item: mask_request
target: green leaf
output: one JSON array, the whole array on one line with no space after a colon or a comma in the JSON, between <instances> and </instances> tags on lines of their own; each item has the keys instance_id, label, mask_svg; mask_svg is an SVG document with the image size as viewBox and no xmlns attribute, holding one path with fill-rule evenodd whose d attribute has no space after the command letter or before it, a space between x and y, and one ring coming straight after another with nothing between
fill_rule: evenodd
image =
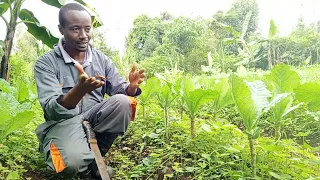
<instances>
[{"instance_id":1,"label":"green leaf","mask_svg":"<svg viewBox=\"0 0 320 180\"><path fill-rule=\"evenodd\" d=\"M267 76L268 81L272 84L274 89L274 93L277 94L288 92L293 92L293 88L294 90L300 83L300 79L299 74L292 70L291 71L289 66L284 64L279 64L272 69L270 74L268 75Z\"/></svg>"},{"instance_id":2,"label":"green leaf","mask_svg":"<svg viewBox=\"0 0 320 180\"><path fill-rule=\"evenodd\" d=\"M273 88L274 96L278 95L282 93L293 92L293 88L294 90L300 83L300 78L298 74L294 71L292 69L291 71L289 66L284 64L279 64L272 69L270 74L268 76L267 74L267 79ZM273 115L273 121L278 123L281 122L285 112L289 110L293 103L293 98L290 94L290 96L281 99L281 101L276 103L275 105L272 109Z\"/></svg>"},{"instance_id":3,"label":"green leaf","mask_svg":"<svg viewBox=\"0 0 320 180\"><path fill-rule=\"evenodd\" d=\"M32 12L26 9L22 9L19 13L19 18L24 21L25 24L28 28L28 32L32 34L33 36L39 40L40 40L49 47L52 48L54 47L52 46L58 42L58 38L54 37L48 29L40 24L36 17L34 16Z\"/></svg>"},{"instance_id":4,"label":"green leaf","mask_svg":"<svg viewBox=\"0 0 320 180\"><path fill-rule=\"evenodd\" d=\"M0 80L0 91L10 94L11 93L15 93L16 89L14 87L10 86L9 82L5 81L7 80L1 79Z\"/></svg>"},{"instance_id":5,"label":"green leaf","mask_svg":"<svg viewBox=\"0 0 320 180\"><path fill-rule=\"evenodd\" d=\"M246 128L247 132L251 132L251 131L255 130L258 124L258 121L262 113L263 108L264 108L269 104L268 99L271 95L270 91L268 91L265 84L261 81L247 82L242 79L236 75L232 74L229 79L230 83L231 91L233 99L238 110L243 120L245 128ZM254 133L250 134L254 136Z\"/></svg>"},{"instance_id":6,"label":"green leaf","mask_svg":"<svg viewBox=\"0 0 320 180\"><path fill-rule=\"evenodd\" d=\"M156 96L158 100L158 102L162 108L169 107L176 97L174 94L174 91L172 85L171 87L167 84L164 85L160 88L158 92L156 92Z\"/></svg>"},{"instance_id":7,"label":"green leaf","mask_svg":"<svg viewBox=\"0 0 320 180\"><path fill-rule=\"evenodd\" d=\"M185 77L181 80L180 84L181 82L181 87L180 91L181 95L186 96L187 96L187 95L189 92L194 90L195 88L195 86L191 78L189 77Z\"/></svg>"},{"instance_id":8,"label":"green leaf","mask_svg":"<svg viewBox=\"0 0 320 180\"><path fill-rule=\"evenodd\" d=\"M13 1L14 0L9 1L7 0L1 0L0 3L0 16L4 14L9 8ZM10 2L10 5L9 3Z\"/></svg>"},{"instance_id":9,"label":"green leaf","mask_svg":"<svg viewBox=\"0 0 320 180\"><path fill-rule=\"evenodd\" d=\"M296 97L298 101L306 103L311 111L319 111L320 109L320 84L318 83L306 83L301 85L297 88L295 90L296 95L294 96Z\"/></svg>"},{"instance_id":10,"label":"green leaf","mask_svg":"<svg viewBox=\"0 0 320 180\"><path fill-rule=\"evenodd\" d=\"M35 114L31 111L24 111L17 114L13 117L11 118L10 123L8 123L4 131L0 133L0 141L6 136L12 132L22 127L23 127L29 123L32 119L34 115Z\"/></svg>"},{"instance_id":11,"label":"green leaf","mask_svg":"<svg viewBox=\"0 0 320 180\"><path fill-rule=\"evenodd\" d=\"M276 173L275 173L271 171L269 171L269 174L275 178L277 179L281 179L281 176Z\"/></svg>"},{"instance_id":12,"label":"green leaf","mask_svg":"<svg viewBox=\"0 0 320 180\"><path fill-rule=\"evenodd\" d=\"M152 77L148 79L145 84L141 85L140 87L143 92L138 98L139 98L140 102L140 103L144 105L144 104L148 103L148 102L151 97L158 89L159 86L160 88L160 81L159 79L155 77Z\"/></svg>"},{"instance_id":13,"label":"green leaf","mask_svg":"<svg viewBox=\"0 0 320 180\"><path fill-rule=\"evenodd\" d=\"M5 98L5 94L1 93L3 94L0 94L0 105L1 103L0 110L0 115L1 113L0 120L0 130L2 126L2 125L6 123L9 119L10 121L11 116L10 111L10 105L7 101L7 98Z\"/></svg>"},{"instance_id":14,"label":"green leaf","mask_svg":"<svg viewBox=\"0 0 320 180\"><path fill-rule=\"evenodd\" d=\"M16 99L20 102L22 102L26 100L30 96L28 84L27 86L26 82L22 81L23 80L18 80L16 84L17 88L16 95Z\"/></svg>"},{"instance_id":15,"label":"green leaf","mask_svg":"<svg viewBox=\"0 0 320 180\"><path fill-rule=\"evenodd\" d=\"M269 38L271 38L275 36L278 30L277 29L277 25L276 27L275 23L273 19L271 20L270 21L269 34Z\"/></svg>"},{"instance_id":16,"label":"green leaf","mask_svg":"<svg viewBox=\"0 0 320 180\"><path fill-rule=\"evenodd\" d=\"M204 104L213 100L217 94L217 93L211 90L196 89L196 90L185 93L185 95L183 96L191 116L192 117L194 118L200 107Z\"/></svg>"},{"instance_id":17,"label":"green leaf","mask_svg":"<svg viewBox=\"0 0 320 180\"><path fill-rule=\"evenodd\" d=\"M21 178L18 172L14 171L12 171L7 175L6 180L16 180Z\"/></svg>"},{"instance_id":18,"label":"green leaf","mask_svg":"<svg viewBox=\"0 0 320 180\"><path fill-rule=\"evenodd\" d=\"M222 78L218 83L214 85L214 91L217 92L217 96L214 98L215 110L216 111L218 111L230 104L233 103L230 89L229 85L228 80L227 78Z\"/></svg>"},{"instance_id":19,"label":"green leaf","mask_svg":"<svg viewBox=\"0 0 320 180\"><path fill-rule=\"evenodd\" d=\"M246 35L250 20L252 15L252 11L249 11L246 15L245 19L242 26L242 34L241 32L240 40L243 40L245 36Z\"/></svg>"},{"instance_id":20,"label":"green leaf","mask_svg":"<svg viewBox=\"0 0 320 180\"><path fill-rule=\"evenodd\" d=\"M92 12L93 10L93 14L91 14L92 24L93 27L99 27L103 25L103 24L100 18L99 19L99 15L95 12L95 9L91 8L89 4L86 3L82 0L75 0L75 1L91 10ZM70 1L71 0L40 0L43 2L47 4L55 7L60 8L64 5Z\"/></svg>"}]
</instances>

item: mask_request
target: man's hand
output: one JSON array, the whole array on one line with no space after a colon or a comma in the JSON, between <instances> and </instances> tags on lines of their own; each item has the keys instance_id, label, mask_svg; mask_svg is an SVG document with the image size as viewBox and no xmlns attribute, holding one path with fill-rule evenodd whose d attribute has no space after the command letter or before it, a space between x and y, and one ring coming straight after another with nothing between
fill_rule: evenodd
<instances>
[{"instance_id":1,"label":"man's hand","mask_svg":"<svg viewBox=\"0 0 320 180\"><path fill-rule=\"evenodd\" d=\"M104 85L104 81L98 80L94 77L89 77L84 71L82 65L78 64L80 63L75 63L75 65L74 65L77 69L79 73L79 80L78 85L81 90L86 93L90 92ZM97 76L104 80L106 78L99 76Z\"/></svg>"},{"instance_id":2,"label":"man's hand","mask_svg":"<svg viewBox=\"0 0 320 180\"><path fill-rule=\"evenodd\" d=\"M98 88L104 85L104 81L97 80L95 77L90 77L84 72L82 65L78 64L80 63L75 63L75 65L74 65L77 69L79 73L79 82L65 95L59 103L63 106L68 109L72 109L76 107L77 103L78 104L85 94L90 92L97 88ZM95 76L98 78L102 78L100 79L105 80L105 77L101 76Z\"/></svg>"},{"instance_id":3,"label":"man's hand","mask_svg":"<svg viewBox=\"0 0 320 180\"><path fill-rule=\"evenodd\" d=\"M131 72L129 74L129 80L130 84L127 91L128 95L134 96L136 93L137 89L139 86L143 81L145 77L144 71L146 70L142 69L138 71L136 70L136 66L137 66L134 62Z\"/></svg>"}]
</instances>

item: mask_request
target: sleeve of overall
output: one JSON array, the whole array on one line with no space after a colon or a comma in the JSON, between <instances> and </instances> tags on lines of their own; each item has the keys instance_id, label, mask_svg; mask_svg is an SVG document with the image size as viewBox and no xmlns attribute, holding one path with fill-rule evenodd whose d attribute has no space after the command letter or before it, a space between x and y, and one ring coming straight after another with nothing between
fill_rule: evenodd
<instances>
[{"instance_id":1,"label":"sleeve of overall","mask_svg":"<svg viewBox=\"0 0 320 180\"><path fill-rule=\"evenodd\" d=\"M44 57L40 57L37 61L34 67L34 74L36 82L39 101L44 112L45 119L48 121L58 121L62 119L68 119L73 117L79 114L79 109L78 105L73 109L67 109L58 103L57 99L63 96L62 88L57 77L55 72L54 67L50 61Z\"/></svg>"},{"instance_id":2,"label":"sleeve of overall","mask_svg":"<svg viewBox=\"0 0 320 180\"><path fill-rule=\"evenodd\" d=\"M128 95L126 91L129 86L129 83L125 81L125 80L119 73L115 65L111 60L111 59L106 56L105 55L106 61L106 76L107 80L106 87L107 85L106 91L109 96L111 96L117 94L123 94ZM132 96L134 96L135 97L140 95L141 94L141 90L142 89L138 88L136 94Z\"/></svg>"}]
</instances>

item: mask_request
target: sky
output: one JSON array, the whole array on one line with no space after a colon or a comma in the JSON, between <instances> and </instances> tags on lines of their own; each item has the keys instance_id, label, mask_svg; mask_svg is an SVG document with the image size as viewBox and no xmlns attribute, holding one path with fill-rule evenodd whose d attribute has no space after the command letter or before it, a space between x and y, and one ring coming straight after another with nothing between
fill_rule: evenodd
<instances>
[{"instance_id":1,"label":"sky","mask_svg":"<svg viewBox=\"0 0 320 180\"><path fill-rule=\"evenodd\" d=\"M210 18L216 11L220 10L227 11L234 0L148 0L87 0L92 7L95 8L104 24L104 25L98 29L106 32L107 44L123 52L124 48L125 38L132 27L134 18L139 15L146 14L151 17L159 16L161 12L167 11L176 17L181 15L194 18L200 16L204 18ZM258 28L260 29L263 35L267 36L270 20L273 19L278 27L279 31L279 35L283 36L289 34L297 22L298 17L303 17L306 23L310 23L320 19L320 11L316 9L320 9L320 0L257 0L260 11ZM39 20L41 24L46 26L55 36L59 37L61 36L57 28L58 22L58 13L59 9L45 4L39 0L26 0L22 7L31 10ZM0 39L4 39L5 35L5 24L0 20ZM58 0L62 2L67 0Z\"/></svg>"}]
</instances>

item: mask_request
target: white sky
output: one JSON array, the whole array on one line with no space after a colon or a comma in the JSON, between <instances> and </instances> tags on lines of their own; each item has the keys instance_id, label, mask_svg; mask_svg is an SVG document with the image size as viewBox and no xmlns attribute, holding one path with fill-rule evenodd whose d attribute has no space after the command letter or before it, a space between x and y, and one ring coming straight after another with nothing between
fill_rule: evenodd
<instances>
[{"instance_id":1,"label":"white sky","mask_svg":"<svg viewBox=\"0 0 320 180\"><path fill-rule=\"evenodd\" d=\"M161 12L166 11L177 17L181 15L191 17L201 16L205 18L209 18L218 10L222 10L227 11L234 0L150 0L87 0L96 10L99 14L105 26L98 28L103 31L107 31L107 43L121 51L124 49L125 37L132 26L132 23L135 17L144 13L152 17L160 15ZM259 27L264 35L267 35L270 18L274 19L279 29L281 35L285 35L289 33L297 22L298 17L302 16L308 24L320 19L320 12L316 12L320 5L320 0L257 0L260 8L259 21ZM46 26L58 37L60 36L57 26L58 24L58 8L52 7L43 3L39 0L27 0L22 6L31 10L42 24ZM0 39L4 39L5 33L5 24L0 20Z\"/></svg>"}]
</instances>

